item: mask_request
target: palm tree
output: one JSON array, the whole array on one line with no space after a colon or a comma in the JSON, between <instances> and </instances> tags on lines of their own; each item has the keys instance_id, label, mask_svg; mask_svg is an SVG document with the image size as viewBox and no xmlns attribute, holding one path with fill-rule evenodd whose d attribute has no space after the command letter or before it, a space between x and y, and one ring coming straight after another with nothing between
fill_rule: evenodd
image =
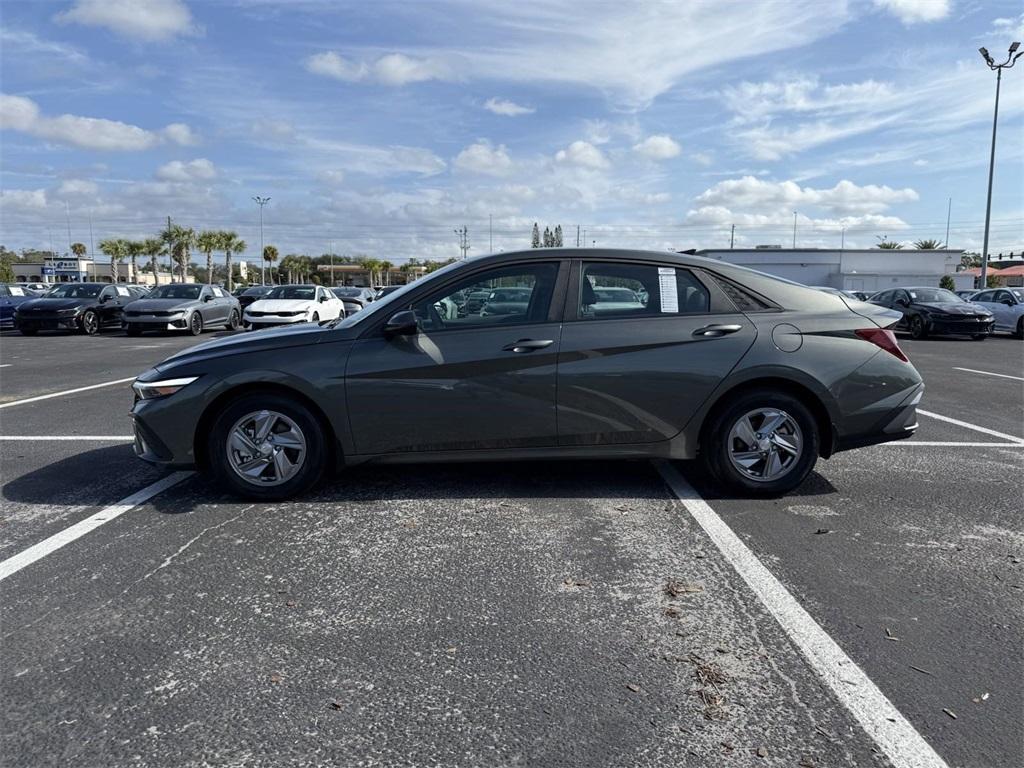
<instances>
[{"instance_id":1,"label":"palm tree","mask_svg":"<svg viewBox=\"0 0 1024 768\"><path fill-rule=\"evenodd\" d=\"M195 242L198 249L206 254L206 258L207 284L213 284L213 251L217 250L221 248L221 233L213 230L204 230L197 235Z\"/></svg>"},{"instance_id":2,"label":"palm tree","mask_svg":"<svg viewBox=\"0 0 1024 768\"><path fill-rule=\"evenodd\" d=\"M903 244L896 241L888 241L887 235L883 235L877 238L879 242L877 246L879 249L894 250L903 248Z\"/></svg>"},{"instance_id":3,"label":"palm tree","mask_svg":"<svg viewBox=\"0 0 1024 768\"><path fill-rule=\"evenodd\" d=\"M370 287L374 287L377 283L376 276L380 269L382 262L376 259L368 258L362 261L362 267L368 271L370 280Z\"/></svg>"},{"instance_id":4,"label":"palm tree","mask_svg":"<svg viewBox=\"0 0 1024 768\"><path fill-rule=\"evenodd\" d=\"M232 254L244 252L247 247L245 241L240 239L235 231L226 230L219 233L220 239L218 248L225 252L225 256L227 276L227 286L229 293L233 288Z\"/></svg>"},{"instance_id":5,"label":"palm tree","mask_svg":"<svg viewBox=\"0 0 1024 768\"><path fill-rule=\"evenodd\" d=\"M79 259L83 257L87 252L86 246L83 243L77 242L71 244L70 248L71 252L75 257Z\"/></svg>"},{"instance_id":6,"label":"palm tree","mask_svg":"<svg viewBox=\"0 0 1024 768\"><path fill-rule=\"evenodd\" d=\"M195 246L196 236L193 229L172 224L160 233L160 240L167 245L172 262L178 265L180 278L182 283L186 282L186 272L190 259L190 249Z\"/></svg>"},{"instance_id":7,"label":"palm tree","mask_svg":"<svg viewBox=\"0 0 1024 768\"><path fill-rule=\"evenodd\" d=\"M386 260L380 262L384 285L390 285L390 274L392 269L394 269L394 264Z\"/></svg>"},{"instance_id":8,"label":"palm tree","mask_svg":"<svg viewBox=\"0 0 1024 768\"><path fill-rule=\"evenodd\" d=\"M127 255L127 243L124 239L116 238L103 239L99 244L99 250L110 258L110 268L111 282L115 284L118 282L118 272L117 263Z\"/></svg>"},{"instance_id":9,"label":"palm tree","mask_svg":"<svg viewBox=\"0 0 1024 768\"><path fill-rule=\"evenodd\" d=\"M278 258L279 253L277 248L272 245L266 245L263 250L263 260L267 263L268 271L273 269L273 264ZM271 275L274 273L271 270Z\"/></svg>"},{"instance_id":10,"label":"palm tree","mask_svg":"<svg viewBox=\"0 0 1024 768\"><path fill-rule=\"evenodd\" d=\"M127 255L130 259L131 269L131 278L132 282L138 282L138 277L137 258L145 253L145 241L127 240L125 242Z\"/></svg>"},{"instance_id":11,"label":"palm tree","mask_svg":"<svg viewBox=\"0 0 1024 768\"><path fill-rule=\"evenodd\" d=\"M940 249L944 246L940 241L933 239L924 239L914 242L914 248L922 250L935 250Z\"/></svg>"},{"instance_id":12,"label":"palm tree","mask_svg":"<svg viewBox=\"0 0 1024 768\"><path fill-rule=\"evenodd\" d=\"M154 286L159 286L159 270L158 257L164 253L164 243L158 238L147 238L140 243L140 253L149 257L154 280Z\"/></svg>"}]
</instances>

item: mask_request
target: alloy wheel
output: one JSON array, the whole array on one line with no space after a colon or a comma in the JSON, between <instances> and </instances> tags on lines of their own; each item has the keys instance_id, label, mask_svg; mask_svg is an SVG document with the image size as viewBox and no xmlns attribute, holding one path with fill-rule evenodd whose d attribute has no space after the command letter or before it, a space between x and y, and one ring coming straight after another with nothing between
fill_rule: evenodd
<instances>
[{"instance_id":1,"label":"alloy wheel","mask_svg":"<svg viewBox=\"0 0 1024 768\"><path fill-rule=\"evenodd\" d=\"M202 331L203 323L201 314L195 311L190 319L189 328L192 335L199 335Z\"/></svg>"},{"instance_id":2,"label":"alloy wheel","mask_svg":"<svg viewBox=\"0 0 1024 768\"><path fill-rule=\"evenodd\" d=\"M90 335L97 333L99 326L99 322L97 314L90 309L83 314L81 321L82 329L85 334Z\"/></svg>"},{"instance_id":3,"label":"alloy wheel","mask_svg":"<svg viewBox=\"0 0 1024 768\"><path fill-rule=\"evenodd\" d=\"M728 448L730 462L744 476L759 482L768 482L776 480L785 475L797 464L802 454L804 441L800 427L792 416L784 411L774 408L760 408L748 412L736 421L729 433Z\"/></svg>"},{"instance_id":4,"label":"alloy wheel","mask_svg":"<svg viewBox=\"0 0 1024 768\"><path fill-rule=\"evenodd\" d=\"M247 414L237 421L230 431L226 447L228 462L235 473L248 484L262 487L280 485L295 476L305 463L307 454L306 439L296 422L278 411L262 410Z\"/></svg>"}]
</instances>

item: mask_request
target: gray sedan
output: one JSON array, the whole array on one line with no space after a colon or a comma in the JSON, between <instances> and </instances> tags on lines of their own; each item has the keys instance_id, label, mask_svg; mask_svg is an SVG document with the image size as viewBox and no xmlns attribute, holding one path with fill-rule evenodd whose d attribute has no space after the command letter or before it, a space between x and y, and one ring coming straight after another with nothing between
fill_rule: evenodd
<instances>
[{"instance_id":1,"label":"gray sedan","mask_svg":"<svg viewBox=\"0 0 1024 768\"><path fill-rule=\"evenodd\" d=\"M145 298L132 302L125 307L123 315L124 326L128 335L136 336L146 331L177 331L186 330L193 335L199 335L204 329L222 327L233 331L240 326L241 312L238 300L218 286L194 284L171 284L156 288Z\"/></svg>"}]
</instances>

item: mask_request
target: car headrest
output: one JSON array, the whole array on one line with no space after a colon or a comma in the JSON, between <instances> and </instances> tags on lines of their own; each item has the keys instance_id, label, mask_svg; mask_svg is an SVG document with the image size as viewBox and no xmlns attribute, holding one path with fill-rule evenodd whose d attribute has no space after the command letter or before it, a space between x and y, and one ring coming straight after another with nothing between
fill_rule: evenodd
<instances>
[{"instance_id":1,"label":"car headrest","mask_svg":"<svg viewBox=\"0 0 1024 768\"><path fill-rule=\"evenodd\" d=\"M582 281L581 296L581 305L586 306L597 304L598 299L591 283L588 279L584 278Z\"/></svg>"}]
</instances>

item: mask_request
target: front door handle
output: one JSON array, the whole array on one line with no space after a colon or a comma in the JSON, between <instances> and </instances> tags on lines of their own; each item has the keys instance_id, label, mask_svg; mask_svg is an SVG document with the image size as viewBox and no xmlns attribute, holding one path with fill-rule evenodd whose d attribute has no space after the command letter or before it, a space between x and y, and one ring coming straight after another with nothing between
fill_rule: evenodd
<instances>
[{"instance_id":1,"label":"front door handle","mask_svg":"<svg viewBox=\"0 0 1024 768\"><path fill-rule=\"evenodd\" d=\"M523 353L545 348L553 344L553 340L542 340L522 339L502 347L504 351L509 351L519 353Z\"/></svg>"},{"instance_id":2,"label":"front door handle","mask_svg":"<svg viewBox=\"0 0 1024 768\"><path fill-rule=\"evenodd\" d=\"M692 335L698 337L718 337L737 332L741 330L743 326L739 324L710 324L702 327L694 331Z\"/></svg>"}]
</instances>

